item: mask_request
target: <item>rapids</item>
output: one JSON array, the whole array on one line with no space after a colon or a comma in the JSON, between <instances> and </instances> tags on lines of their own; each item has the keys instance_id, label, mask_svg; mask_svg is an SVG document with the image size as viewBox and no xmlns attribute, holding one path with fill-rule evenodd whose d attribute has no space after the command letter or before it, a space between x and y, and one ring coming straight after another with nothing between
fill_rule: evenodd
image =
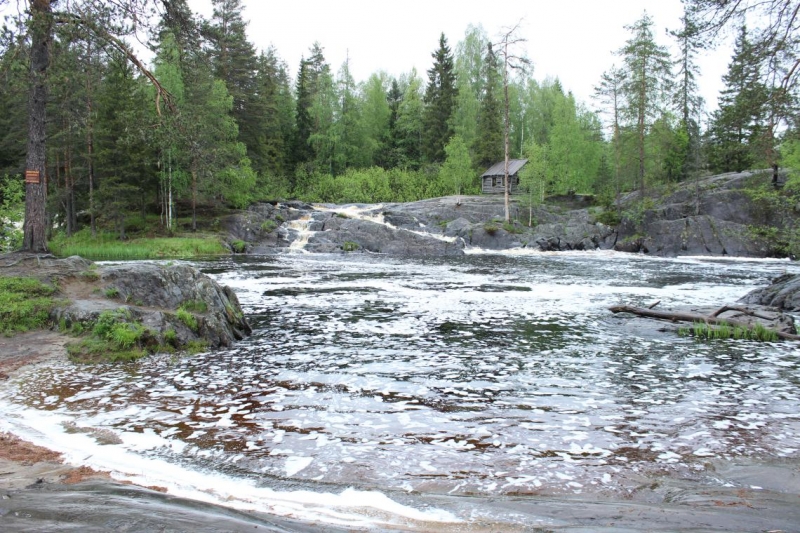
<instances>
[{"instance_id":1,"label":"rapids","mask_svg":"<svg viewBox=\"0 0 800 533\"><path fill-rule=\"evenodd\" d=\"M473 254L458 258L402 259L362 254L329 255L287 254L196 263L199 268L236 291L255 334L228 350L191 356L160 355L129 365L36 367L1 387L0 427L66 454L70 460L113 471L116 478L165 487L173 494L234 507L347 527L390 527L428 530L484 524L500 528L558 524L553 502L616 503L609 517L631 502L672 509L668 505L737 506L736 512L755 521L739 500L772 506L777 520L798 518L787 509L800 502L800 361L797 344L694 340L659 330L659 325L608 313L609 305L714 306L732 302L785 271L800 272L796 263L702 258L659 259L605 252L548 254Z\"/></svg>"}]
</instances>

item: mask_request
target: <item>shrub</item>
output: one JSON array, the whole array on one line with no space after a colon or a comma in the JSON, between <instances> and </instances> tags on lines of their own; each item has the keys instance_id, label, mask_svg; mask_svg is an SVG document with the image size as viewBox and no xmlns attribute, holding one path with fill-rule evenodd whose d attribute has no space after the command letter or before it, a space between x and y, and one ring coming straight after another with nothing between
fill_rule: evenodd
<instances>
[{"instance_id":1,"label":"shrub","mask_svg":"<svg viewBox=\"0 0 800 533\"><path fill-rule=\"evenodd\" d=\"M278 225L275 221L271 220L265 220L261 225L261 230L267 233L272 233L278 226Z\"/></svg>"},{"instance_id":2,"label":"shrub","mask_svg":"<svg viewBox=\"0 0 800 533\"><path fill-rule=\"evenodd\" d=\"M346 252L352 252L357 251L360 247L358 243L351 241L345 241L342 246L343 251Z\"/></svg>"},{"instance_id":3,"label":"shrub","mask_svg":"<svg viewBox=\"0 0 800 533\"><path fill-rule=\"evenodd\" d=\"M118 289L114 287L110 287L105 290L104 293L107 298L113 299L119 296L119 291Z\"/></svg>"},{"instance_id":4,"label":"shrub","mask_svg":"<svg viewBox=\"0 0 800 533\"><path fill-rule=\"evenodd\" d=\"M484 226L484 230L487 234L491 235L495 235L499 228L494 222L487 222Z\"/></svg>"}]
</instances>

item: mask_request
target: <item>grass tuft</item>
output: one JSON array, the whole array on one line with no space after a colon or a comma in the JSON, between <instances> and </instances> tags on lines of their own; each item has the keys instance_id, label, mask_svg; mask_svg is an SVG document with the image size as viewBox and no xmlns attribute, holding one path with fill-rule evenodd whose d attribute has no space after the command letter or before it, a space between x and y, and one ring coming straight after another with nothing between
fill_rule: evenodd
<instances>
[{"instance_id":1,"label":"grass tuft","mask_svg":"<svg viewBox=\"0 0 800 533\"><path fill-rule=\"evenodd\" d=\"M56 302L52 297L56 289L33 278L18 277L0 277L0 331L3 335L10 336L15 333L44 328L48 323L51 310L55 307Z\"/></svg>"}]
</instances>

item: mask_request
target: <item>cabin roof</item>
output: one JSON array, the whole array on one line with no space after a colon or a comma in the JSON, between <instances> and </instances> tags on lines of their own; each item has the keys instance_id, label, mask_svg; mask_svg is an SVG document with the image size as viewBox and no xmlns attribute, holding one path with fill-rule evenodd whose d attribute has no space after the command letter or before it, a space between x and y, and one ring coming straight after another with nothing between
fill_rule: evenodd
<instances>
[{"instance_id":1,"label":"cabin roof","mask_svg":"<svg viewBox=\"0 0 800 533\"><path fill-rule=\"evenodd\" d=\"M482 174L481 177L504 176L505 174L505 161L501 161L493 165ZM527 164L528 160L526 159L509 159L509 176L514 175Z\"/></svg>"}]
</instances>

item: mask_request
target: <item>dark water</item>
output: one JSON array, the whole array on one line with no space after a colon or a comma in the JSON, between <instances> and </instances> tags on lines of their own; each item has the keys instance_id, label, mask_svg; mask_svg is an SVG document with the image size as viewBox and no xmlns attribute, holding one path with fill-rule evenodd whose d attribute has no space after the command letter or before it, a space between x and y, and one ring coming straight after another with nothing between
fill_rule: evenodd
<instances>
[{"instance_id":1,"label":"dark water","mask_svg":"<svg viewBox=\"0 0 800 533\"><path fill-rule=\"evenodd\" d=\"M798 271L790 262L738 262L695 259L669 260L610 254L473 255L458 259L398 260L375 256L288 255L200 264L201 268L237 291L256 333L228 351L190 357L160 356L129 366L39 368L13 389L4 413L19 433L34 418L44 441L79 439L74 445L136 482L167 486L175 493L251 509L345 525L401 523L410 528L437 529L458 520L472 528L554 525L557 502L680 505L696 508L734 507L743 517L754 500L773 509L772 519L787 521L800 493L800 363L797 344L732 341L698 342L627 317L610 315L606 307L620 303L642 305L661 300L660 309L686 305L713 306L731 302L785 270ZM552 514L537 522L537 502Z\"/></svg>"}]
</instances>

